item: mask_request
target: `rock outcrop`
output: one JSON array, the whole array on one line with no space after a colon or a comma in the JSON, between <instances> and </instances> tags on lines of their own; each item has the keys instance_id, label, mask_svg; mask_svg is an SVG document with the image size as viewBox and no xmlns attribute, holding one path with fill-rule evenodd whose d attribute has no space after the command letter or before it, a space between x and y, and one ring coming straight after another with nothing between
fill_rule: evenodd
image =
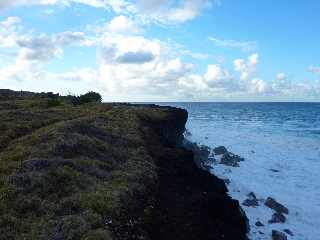
<instances>
[{"instance_id":1,"label":"rock outcrop","mask_svg":"<svg viewBox=\"0 0 320 240\"><path fill-rule=\"evenodd\" d=\"M183 134L188 115L186 111L181 109L151 105L110 104L92 103L77 106L54 94L55 104L52 104L52 94L37 94L4 90L0 94L0 176L0 239L51 240L88 240L171 239L180 240L216 239L237 240L247 239L248 224L247 219L237 201L229 198L224 181L196 166L193 152L182 147Z\"/></svg>"},{"instance_id":2,"label":"rock outcrop","mask_svg":"<svg viewBox=\"0 0 320 240\"><path fill-rule=\"evenodd\" d=\"M272 216L272 217L268 222L272 224L273 223L284 223L286 222L286 218L283 214L279 213L274 213Z\"/></svg>"},{"instance_id":3,"label":"rock outcrop","mask_svg":"<svg viewBox=\"0 0 320 240\"><path fill-rule=\"evenodd\" d=\"M272 233L272 240L287 240L287 237L285 233L275 230L273 230Z\"/></svg>"},{"instance_id":4,"label":"rock outcrop","mask_svg":"<svg viewBox=\"0 0 320 240\"><path fill-rule=\"evenodd\" d=\"M212 151L215 158L219 158L221 160L217 162L220 164L222 164L228 166L234 167L238 167L240 166L239 163L244 160L243 158L237 155L230 152L223 146L221 146L214 148L213 151Z\"/></svg>"},{"instance_id":5,"label":"rock outcrop","mask_svg":"<svg viewBox=\"0 0 320 240\"><path fill-rule=\"evenodd\" d=\"M249 207L255 207L259 206L259 202L256 196L253 192L250 192L247 196L248 198L243 201L242 204L243 205Z\"/></svg>"},{"instance_id":6,"label":"rock outcrop","mask_svg":"<svg viewBox=\"0 0 320 240\"><path fill-rule=\"evenodd\" d=\"M274 199L270 197L269 196L265 202L265 205L270 208L277 212L277 213L284 214L288 214L289 212L288 208L287 208L278 202Z\"/></svg>"}]
</instances>

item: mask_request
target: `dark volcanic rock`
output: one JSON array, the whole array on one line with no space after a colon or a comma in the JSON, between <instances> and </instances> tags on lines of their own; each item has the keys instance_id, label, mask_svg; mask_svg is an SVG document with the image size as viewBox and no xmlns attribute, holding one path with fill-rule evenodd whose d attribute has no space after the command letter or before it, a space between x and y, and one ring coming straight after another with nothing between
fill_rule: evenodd
<instances>
[{"instance_id":1,"label":"dark volcanic rock","mask_svg":"<svg viewBox=\"0 0 320 240\"><path fill-rule=\"evenodd\" d=\"M287 238L286 234L276 230L272 230L272 240L287 240Z\"/></svg>"},{"instance_id":2,"label":"dark volcanic rock","mask_svg":"<svg viewBox=\"0 0 320 240\"><path fill-rule=\"evenodd\" d=\"M259 221L258 221L254 224L258 227L261 227L265 225Z\"/></svg>"},{"instance_id":3,"label":"dark volcanic rock","mask_svg":"<svg viewBox=\"0 0 320 240\"><path fill-rule=\"evenodd\" d=\"M251 199L257 199L257 198L254 192L250 192L247 196Z\"/></svg>"},{"instance_id":4,"label":"dark volcanic rock","mask_svg":"<svg viewBox=\"0 0 320 240\"><path fill-rule=\"evenodd\" d=\"M197 167L199 162L194 153L184 149L170 148L166 149L155 145L156 149L151 151L154 158L158 159L159 167L166 170L159 173L160 180L159 193L152 217L153 221L153 227L151 233L152 239L158 240L169 239L219 239L222 235L224 239L247 239L245 232L248 230L248 220L240 207L239 202L232 199L227 195L227 189L224 182L207 171ZM208 153L206 148L200 149L206 158ZM199 149L192 145L198 153Z\"/></svg>"},{"instance_id":5,"label":"dark volcanic rock","mask_svg":"<svg viewBox=\"0 0 320 240\"><path fill-rule=\"evenodd\" d=\"M282 213L287 214L289 213L289 211L286 207L279 203L274 199L270 197L265 201L265 205L270 208L274 210L278 213Z\"/></svg>"},{"instance_id":6,"label":"dark volcanic rock","mask_svg":"<svg viewBox=\"0 0 320 240\"><path fill-rule=\"evenodd\" d=\"M230 183L230 179L226 178L223 178L225 179L221 179L225 182L225 184L229 185Z\"/></svg>"},{"instance_id":7,"label":"dark volcanic rock","mask_svg":"<svg viewBox=\"0 0 320 240\"><path fill-rule=\"evenodd\" d=\"M284 223L286 220L286 218L283 214L279 213L274 213L272 216L271 220L267 221L270 223Z\"/></svg>"},{"instance_id":8,"label":"dark volcanic rock","mask_svg":"<svg viewBox=\"0 0 320 240\"><path fill-rule=\"evenodd\" d=\"M228 151L224 146L221 146L214 148L213 151L215 155L222 155L228 153Z\"/></svg>"},{"instance_id":9,"label":"dark volcanic rock","mask_svg":"<svg viewBox=\"0 0 320 240\"><path fill-rule=\"evenodd\" d=\"M216 159L212 158L209 157L210 153L210 148L204 145L200 145L200 146L185 139L183 143L183 146L187 149L192 151L194 155L194 160L198 168L200 168L209 171L211 167L210 168L210 163L214 162L215 160Z\"/></svg>"},{"instance_id":10,"label":"dark volcanic rock","mask_svg":"<svg viewBox=\"0 0 320 240\"><path fill-rule=\"evenodd\" d=\"M294 235L291 230L287 229L282 230L289 235L291 236L295 236Z\"/></svg>"},{"instance_id":11,"label":"dark volcanic rock","mask_svg":"<svg viewBox=\"0 0 320 240\"><path fill-rule=\"evenodd\" d=\"M247 199L243 201L242 204L243 205L249 207L255 207L259 206L258 200L256 199Z\"/></svg>"},{"instance_id":12,"label":"dark volcanic rock","mask_svg":"<svg viewBox=\"0 0 320 240\"><path fill-rule=\"evenodd\" d=\"M244 158L242 158L237 155L235 155L231 153L226 153L225 155L224 153L221 159L220 164L221 164L233 167L239 167L239 162L244 160L242 159Z\"/></svg>"},{"instance_id":13,"label":"dark volcanic rock","mask_svg":"<svg viewBox=\"0 0 320 240\"><path fill-rule=\"evenodd\" d=\"M259 204L258 200L253 192L251 192L248 194L248 198L242 202L242 205L250 207L255 207L259 206Z\"/></svg>"}]
</instances>

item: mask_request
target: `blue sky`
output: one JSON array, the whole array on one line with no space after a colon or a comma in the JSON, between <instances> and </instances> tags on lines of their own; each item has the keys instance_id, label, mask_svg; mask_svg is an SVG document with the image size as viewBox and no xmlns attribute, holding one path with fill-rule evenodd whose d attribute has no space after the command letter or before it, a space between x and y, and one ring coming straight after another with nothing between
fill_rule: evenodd
<instances>
[{"instance_id":1,"label":"blue sky","mask_svg":"<svg viewBox=\"0 0 320 240\"><path fill-rule=\"evenodd\" d=\"M0 88L9 88L17 90L48 91L79 94L92 90L100 92L106 101L320 101L320 34L317 30L320 19L320 3L314 0L304 1L262 1L246 0L242 1L222 0L70 0L0 0Z\"/></svg>"}]
</instances>

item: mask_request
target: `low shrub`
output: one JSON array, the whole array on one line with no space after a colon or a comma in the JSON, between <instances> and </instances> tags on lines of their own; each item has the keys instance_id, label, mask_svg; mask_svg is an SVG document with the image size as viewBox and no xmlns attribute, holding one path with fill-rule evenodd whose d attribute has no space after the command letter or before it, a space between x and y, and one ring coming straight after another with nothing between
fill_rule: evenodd
<instances>
[{"instance_id":1,"label":"low shrub","mask_svg":"<svg viewBox=\"0 0 320 240\"><path fill-rule=\"evenodd\" d=\"M80 96L79 99L79 103L82 104L93 102L102 102L102 97L99 93L93 92L89 92L85 94Z\"/></svg>"}]
</instances>

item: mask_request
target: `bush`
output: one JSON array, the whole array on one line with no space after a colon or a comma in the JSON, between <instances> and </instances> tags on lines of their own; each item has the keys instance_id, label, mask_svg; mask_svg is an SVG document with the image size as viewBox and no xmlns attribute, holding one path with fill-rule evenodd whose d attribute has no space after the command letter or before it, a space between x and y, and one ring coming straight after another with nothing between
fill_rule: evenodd
<instances>
[{"instance_id":1,"label":"bush","mask_svg":"<svg viewBox=\"0 0 320 240\"><path fill-rule=\"evenodd\" d=\"M99 93L93 92L89 92L85 94L80 96L79 99L79 104L83 104L93 102L100 102L102 101L102 97Z\"/></svg>"}]
</instances>

